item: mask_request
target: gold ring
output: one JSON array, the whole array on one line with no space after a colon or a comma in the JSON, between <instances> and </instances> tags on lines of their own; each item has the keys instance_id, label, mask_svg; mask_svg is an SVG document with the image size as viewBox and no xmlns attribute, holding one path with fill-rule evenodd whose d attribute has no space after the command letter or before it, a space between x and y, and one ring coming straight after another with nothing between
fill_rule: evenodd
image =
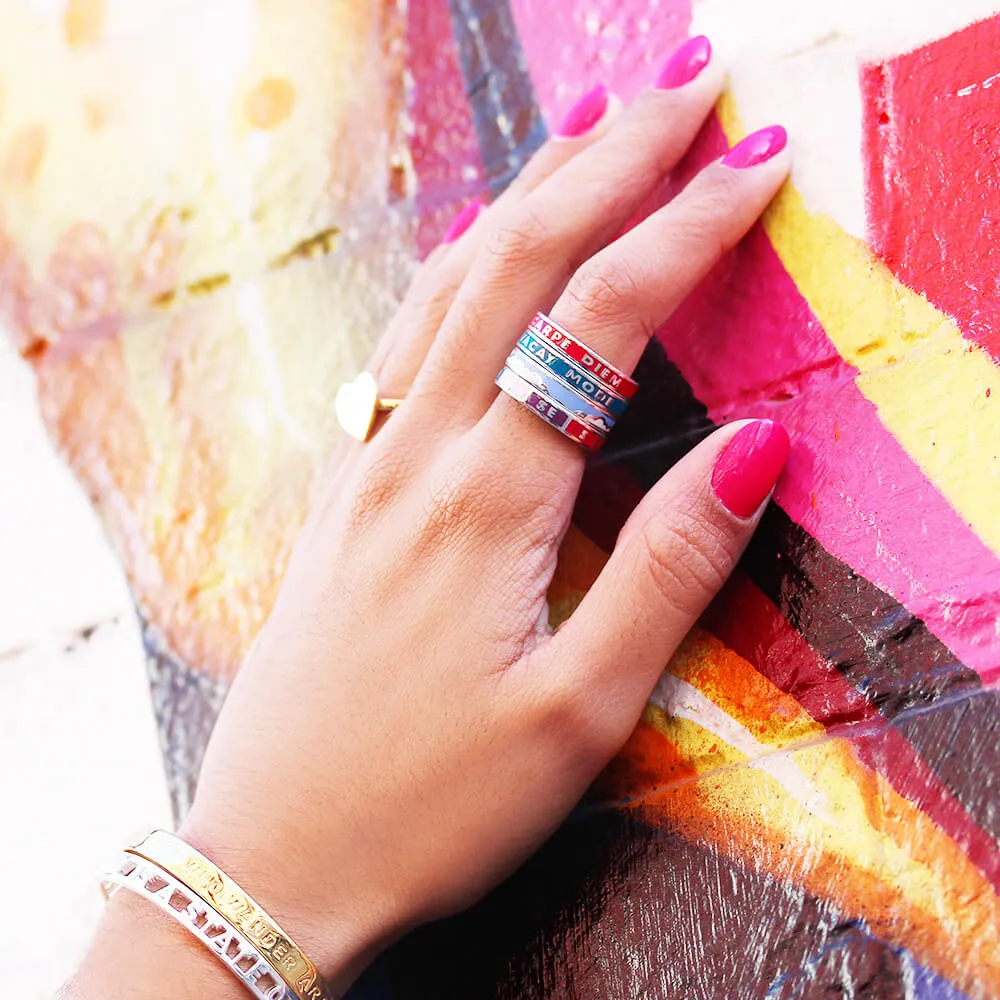
<instances>
[{"instance_id":1,"label":"gold ring","mask_svg":"<svg viewBox=\"0 0 1000 1000\"><path fill-rule=\"evenodd\" d=\"M344 431L361 442L366 442L370 437L377 413L394 410L403 399L379 397L377 384L374 375L367 371L363 371L352 381L343 383L338 389L335 400L335 411L339 424Z\"/></svg>"}]
</instances>

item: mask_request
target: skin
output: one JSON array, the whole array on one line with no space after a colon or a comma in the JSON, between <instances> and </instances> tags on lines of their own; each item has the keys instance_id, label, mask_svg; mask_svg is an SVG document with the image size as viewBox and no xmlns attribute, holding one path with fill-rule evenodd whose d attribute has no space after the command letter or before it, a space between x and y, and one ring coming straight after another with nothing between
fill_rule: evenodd
<instances>
[{"instance_id":1,"label":"skin","mask_svg":"<svg viewBox=\"0 0 1000 1000\"><path fill-rule=\"evenodd\" d=\"M584 469L583 450L494 388L493 379L518 335L539 306L619 367L631 372L652 333L763 211L788 173L788 153L744 171L713 163L678 197L620 238L615 238L687 150L722 89L723 70L712 62L695 81L677 90L647 90L627 110L615 106L587 136L549 140L514 184L457 242L432 253L371 361L383 395L407 397L367 445L344 438L332 459L328 486L303 531L276 606L232 689L210 744L196 801L179 834L228 872L290 932L340 993L387 943L422 922L463 909L485 895L549 836L630 734L670 654L730 573L760 516L737 518L722 505L709 485L715 459L740 425L720 429L663 477L631 515L603 572L572 617L553 634L545 598ZM64 993L77 998L243 997L243 987L184 930L128 892L110 902L89 956Z\"/></svg>"}]
</instances>

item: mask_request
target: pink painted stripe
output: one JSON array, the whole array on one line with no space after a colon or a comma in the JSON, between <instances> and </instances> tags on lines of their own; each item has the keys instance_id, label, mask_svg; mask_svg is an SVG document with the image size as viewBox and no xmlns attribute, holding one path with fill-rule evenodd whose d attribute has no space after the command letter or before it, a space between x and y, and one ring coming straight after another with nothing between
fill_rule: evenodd
<instances>
[{"instance_id":1,"label":"pink painted stripe","mask_svg":"<svg viewBox=\"0 0 1000 1000\"><path fill-rule=\"evenodd\" d=\"M775 498L787 513L828 550L919 616L939 639L986 680L1000 676L997 623L1000 618L1000 561L985 547L881 423L876 410L855 385L856 370L843 361L784 268L762 229L757 227L659 333L665 349L717 423L753 416L780 419L793 438L792 454ZM717 127L706 136L698 157L704 163L726 147Z\"/></svg>"},{"instance_id":2,"label":"pink painted stripe","mask_svg":"<svg viewBox=\"0 0 1000 1000\"><path fill-rule=\"evenodd\" d=\"M873 704L806 642L750 579L737 570L726 585L724 599L712 605L702 622L727 646L750 663L781 690L792 695L813 718L825 725L829 736L848 739L862 763L885 778L897 792L930 817L940 829L952 837L990 881L996 891L1000 892L1000 853L992 836L981 827L924 759L895 727L887 724ZM735 606L741 610L739 616L729 613Z\"/></svg>"},{"instance_id":3,"label":"pink painted stripe","mask_svg":"<svg viewBox=\"0 0 1000 1000\"><path fill-rule=\"evenodd\" d=\"M652 13L649 0L510 0L518 32L539 104L551 129L559 123L578 97L596 83L603 83L620 98L628 102L643 86L652 84L666 59L688 38L691 16L691 0L661 0Z\"/></svg>"}]
</instances>

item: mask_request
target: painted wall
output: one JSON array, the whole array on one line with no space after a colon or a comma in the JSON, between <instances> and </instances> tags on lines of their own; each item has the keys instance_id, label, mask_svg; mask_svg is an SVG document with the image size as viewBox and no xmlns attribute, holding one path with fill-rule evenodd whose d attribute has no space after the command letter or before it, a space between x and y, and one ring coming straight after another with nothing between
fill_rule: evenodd
<instances>
[{"instance_id":1,"label":"painted wall","mask_svg":"<svg viewBox=\"0 0 1000 1000\"><path fill-rule=\"evenodd\" d=\"M331 5L323 0L221 0L209 9L159 0L69 0L65 5L15 2L0 44L0 301L23 354L33 362L48 428L96 503L126 566L144 620L153 686L177 808L186 806L214 709L269 606L334 428L329 400L340 379L358 368L416 265L465 197L501 189L580 90L601 79L627 100L689 31L708 33L732 69L731 89L676 182L750 129L778 119L791 128L797 157L792 181L763 221L651 343L637 376L644 389L587 477L551 593L554 619L567 615L598 572L628 511L656 478L715 424L754 414L780 417L796 441L787 473L739 572L667 669L633 738L549 847L472 913L404 940L367 976L358 993L388 997L985 998L1000 996L1000 516L998 221L1000 210L1000 5L982 0L847 0L832 6L781 0L463 0Z\"/></svg>"}]
</instances>

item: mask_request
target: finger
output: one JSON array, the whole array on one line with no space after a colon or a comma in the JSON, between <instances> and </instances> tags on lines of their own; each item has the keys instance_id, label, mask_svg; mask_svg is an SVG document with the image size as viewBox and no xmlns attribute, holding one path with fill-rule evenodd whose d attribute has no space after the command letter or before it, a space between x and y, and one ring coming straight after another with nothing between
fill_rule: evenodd
<instances>
[{"instance_id":1,"label":"finger","mask_svg":"<svg viewBox=\"0 0 1000 1000\"><path fill-rule=\"evenodd\" d=\"M543 144L513 181L491 206L478 225L474 226L467 237L456 243L449 253L445 267L455 280L453 293L465 278L478 252L494 231L508 224L519 204L546 180L554 175L577 155L603 137L622 110L621 102L603 85L598 85L583 96L570 110L552 137Z\"/></svg>"},{"instance_id":2,"label":"finger","mask_svg":"<svg viewBox=\"0 0 1000 1000\"><path fill-rule=\"evenodd\" d=\"M722 68L712 61L688 84L674 89L649 89L621 114L604 137L579 154L522 200L506 222L494 230L478 254L414 385L414 394L423 404L438 411L438 420L460 423L479 419L495 395L493 379L508 350L536 310L555 300L578 266L618 233L687 150L718 97L723 81Z\"/></svg>"},{"instance_id":3,"label":"finger","mask_svg":"<svg viewBox=\"0 0 1000 1000\"><path fill-rule=\"evenodd\" d=\"M634 726L660 674L676 648L730 574L758 522L764 506L785 463L790 443L784 428L770 420L750 420L717 431L665 474L634 510L622 530L611 557L580 605L550 640L543 655L559 675L555 681L603 708L604 722L621 736L613 753Z\"/></svg>"},{"instance_id":4,"label":"finger","mask_svg":"<svg viewBox=\"0 0 1000 1000\"><path fill-rule=\"evenodd\" d=\"M724 159L703 170L679 196L590 259L577 271L552 310L552 318L598 354L626 372L632 372L650 338L725 254L744 236L774 196L787 175L790 162L784 129L777 127L753 134ZM526 471L573 455L579 447L503 393L497 397L484 420L494 429L485 436L504 449L515 449Z\"/></svg>"},{"instance_id":5,"label":"finger","mask_svg":"<svg viewBox=\"0 0 1000 1000\"><path fill-rule=\"evenodd\" d=\"M392 322L377 346L368 367L376 376L385 395L403 396L408 392L434 338L479 249L492 230L503 225L521 201L580 152L604 136L622 105L602 84L583 96L570 111L554 135L539 148L515 179L489 208L478 197L467 203L449 225L440 243L426 259Z\"/></svg>"}]
</instances>

